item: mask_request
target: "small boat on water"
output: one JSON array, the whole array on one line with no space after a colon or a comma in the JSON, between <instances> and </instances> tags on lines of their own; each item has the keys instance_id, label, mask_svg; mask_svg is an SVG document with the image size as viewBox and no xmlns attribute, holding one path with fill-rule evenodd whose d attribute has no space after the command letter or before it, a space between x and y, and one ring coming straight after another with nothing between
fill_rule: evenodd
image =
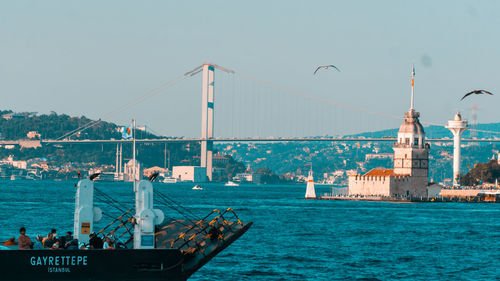
<instances>
[{"instance_id":1,"label":"small boat on water","mask_svg":"<svg viewBox=\"0 0 500 281\"><path fill-rule=\"evenodd\" d=\"M203 187L199 185L195 185L192 189L193 190L203 190Z\"/></svg>"},{"instance_id":2,"label":"small boat on water","mask_svg":"<svg viewBox=\"0 0 500 281\"><path fill-rule=\"evenodd\" d=\"M239 183L233 182L234 181L229 181L224 185L227 186L235 186L233 187L239 186Z\"/></svg>"},{"instance_id":3,"label":"small boat on water","mask_svg":"<svg viewBox=\"0 0 500 281\"><path fill-rule=\"evenodd\" d=\"M163 183L177 183L178 179L176 178L170 177L166 177L165 179L164 177Z\"/></svg>"}]
</instances>

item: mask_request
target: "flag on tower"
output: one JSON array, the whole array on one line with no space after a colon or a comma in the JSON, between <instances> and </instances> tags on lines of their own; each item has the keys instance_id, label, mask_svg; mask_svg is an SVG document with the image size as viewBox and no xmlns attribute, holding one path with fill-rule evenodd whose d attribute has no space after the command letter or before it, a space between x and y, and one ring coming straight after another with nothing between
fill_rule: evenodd
<instances>
[{"instance_id":1,"label":"flag on tower","mask_svg":"<svg viewBox=\"0 0 500 281\"><path fill-rule=\"evenodd\" d=\"M412 74L411 81L411 85L413 88L414 84L415 69L413 65Z\"/></svg>"},{"instance_id":2,"label":"flag on tower","mask_svg":"<svg viewBox=\"0 0 500 281\"><path fill-rule=\"evenodd\" d=\"M128 139L132 138L132 135L131 126L125 126L127 127L122 127L121 131L122 135L123 140L124 139Z\"/></svg>"}]
</instances>

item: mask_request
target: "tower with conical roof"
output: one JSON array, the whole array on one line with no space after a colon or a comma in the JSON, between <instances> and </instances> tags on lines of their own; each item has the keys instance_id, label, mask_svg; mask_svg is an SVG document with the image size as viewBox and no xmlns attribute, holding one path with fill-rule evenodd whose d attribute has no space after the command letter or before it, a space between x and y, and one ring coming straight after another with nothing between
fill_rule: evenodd
<instances>
[{"instance_id":1,"label":"tower with conical roof","mask_svg":"<svg viewBox=\"0 0 500 281\"><path fill-rule=\"evenodd\" d=\"M414 110L414 80L415 72L413 67L411 79L411 103L409 111L404 114L404 121L399 130L397 142L393 144L394 156L394 169L375 168L362 175L357 174L349 176L349 195L373 196L392 197L394 198L427 197L428 175L428 158L430 146L425 141L425 132L419 120L420 114Z\"/></svg>"},{"instance_id":2,"label":"tower with conical roof","mask_svg":"<svg viewBox=\"0 0 500 281\"><path fill-rule=\"evenodd\" d=\"M394 156L394 175L400 175L409 176L409 184L400 186L399 190L395 190L395 195L406 196L426 196L427 192L428 178L428 158L430 146L425 140L425 134L424 129L419 120L420 114L414 110L414 81L415 71L413 67L411 82L412 89L411 92L411 103L409 111L404 113L405 119L398 132L397 142L393 144Z\"/></svg>"}]
</instances>

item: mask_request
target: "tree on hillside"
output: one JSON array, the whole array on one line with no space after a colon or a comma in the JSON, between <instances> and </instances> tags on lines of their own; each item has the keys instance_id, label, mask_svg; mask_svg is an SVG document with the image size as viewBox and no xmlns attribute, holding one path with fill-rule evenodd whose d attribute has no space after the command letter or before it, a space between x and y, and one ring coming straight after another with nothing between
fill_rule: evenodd
<instances>
[{"instance_id":1,"label":"tree on hillside","mask_svg":"<svg viewBox=\"0 0 500 281\"><path fill-rule=\"evenodd\" d=\"M490 183L494 183L496 179L500 179L500 166L496 160L492 160L487 163L482 163L478 164L465 175L460 179L460 184L466 186L472 186L487 182Z\"/></svg>"},{"instance_id":2,"label":"tree on hillside","mask_svg":"<svg viewBox=\"0 0 500 281\"><path fill-rule=\"evenodd\" d=\"M238 173L246 172L245 171L246 169L243 163L236 161L232 156L228 155L224 156L227 157L229 160L227 166L226 164L226 169L227 179L230 180Z\"/></svg>"}]
</instances>

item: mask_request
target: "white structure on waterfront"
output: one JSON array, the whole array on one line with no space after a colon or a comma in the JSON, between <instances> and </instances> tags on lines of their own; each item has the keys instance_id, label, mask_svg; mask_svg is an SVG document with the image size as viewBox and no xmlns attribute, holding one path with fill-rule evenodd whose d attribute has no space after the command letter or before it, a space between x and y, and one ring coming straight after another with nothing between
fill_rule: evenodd
<instances>
[{"instance_id":1,"label":"white structure on waterfront","mask_svg":"<svg viewBox=\"0 0 500 281\"><path fill-rule=\"evenodd\" d=\"M205 167L193 166L174 166L172 170L172 177L178 180L179 181L202 182L206 182L207 180L207 176L206 169Z\"/></svg>"},{"instance_id":2,"label":"white structure on waterfront","mask_svg":"<svg viewBox=\"0 0 500 281\"><path fill-rule=\"evenodd\" d=\"M461 137L462 133L468 129L466 120L462 120L460 113L457 112L453 120L449 120L446 128L450 130L454 137L453 163L453 186L459 186L460 168L461 143Z\"/></svg>"},{"instance_id":3,"label":"white structure on waterfront","mask_svg":"<svg viewBox=\"0 0 500 281\"><path fill-rule=\"evenodd\" d=\"M404 113L405 119L398 132L397 142L393 144L394 156L394 169L374 169L363 175L349 175L349 195L376 196L401 197L427 197L428 175L428 157L430 146L425 140L425 133L423 127L419 121L420 114L414 110L414 70L413 70L411 82L411 102L409 111Z\"/></svg>"},{"instance_id":4,"label":"white structure on waterfront","mask_svg":"<svg viewBox=\"0 0 500 281\"><path fill-rule=\"evenodd\" d=\"M307 184L305 198L308 199L315 199L316 197L314 182L312 169L311 171L310 169L307 180Z\"/></svg>"},{"instance_id":5,"label":"white structure on waterfront","mask_svg":"<svg viewBox=\"0 0 500 281\"><path fill-rule=\"evenodd\" d=\"M132 159L125 164L124 168L123 177L124 181L128 182L132 182L134 178L133 176L134 172L134 160ZM138 181L142 179L143 175L143 166L140 162L136 160L135 163L135 180Z\"/></svg>"}]
</instances>

